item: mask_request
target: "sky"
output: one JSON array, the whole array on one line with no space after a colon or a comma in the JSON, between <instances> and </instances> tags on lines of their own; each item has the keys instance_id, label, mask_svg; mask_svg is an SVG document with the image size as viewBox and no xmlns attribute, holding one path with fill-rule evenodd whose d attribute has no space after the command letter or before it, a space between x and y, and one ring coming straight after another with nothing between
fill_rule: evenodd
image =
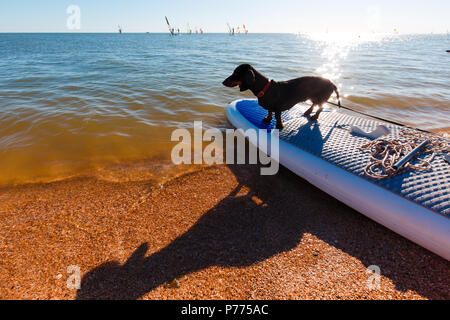
<instances>
[{"instance_id":1,"label":"sky","mask_svg":"<svg viewBox=\"0 0 450 320\"><path fill-rule=\"evenodd\" d=\"M117 25L121 25L125 32L168 32L164 17L168 17L173 26L185 33L187 22L192 29L201 28L206 32L227 32L227 22L234 26L245 24L248 30L255 33L298 33L344 32L361 33L369 32L390 33L396 28L400 33L446 33L450 26L450 0L380 0L376 1L356 0L275 0L174 0L170 1L152 0L20 0L10 1L2 0L0 4L0 32L117 32Z\"/></svg>"}]
</instances>

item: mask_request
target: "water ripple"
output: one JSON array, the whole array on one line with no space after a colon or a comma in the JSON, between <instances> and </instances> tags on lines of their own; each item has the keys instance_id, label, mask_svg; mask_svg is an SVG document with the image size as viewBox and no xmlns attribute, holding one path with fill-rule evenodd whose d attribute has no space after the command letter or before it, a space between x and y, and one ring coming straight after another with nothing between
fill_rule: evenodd
<instances>
[{"instance_id":1,"label":"water ripple","mask_svg":"<svg viewBox=\"0 0 450 320\"><path fill-rule=\"evenodd\" d=\"M445 52L446 36L400 36L362 37L331 34L306 36L298 35L262 35L254 34L235 36L213 34L171 37L165 34L70 34L0 34L0 163L1 168L0 183L27 181L48 176L71 174L75 171L114 160L140 159L171 154L170 134L174 128L192 128L194 120L202 120L206 128L212 127L225 128L229 126L224 113L226 104L234 99L252 97L250 93L223 87L221 83L239 63L251 63L270 79L285 80L306 75L323 75L334 81L338 86L345 105L382 117L441 132L448 131L450 120L450 71L448 67L450 55Z\"/></svg>"}]
</instances>

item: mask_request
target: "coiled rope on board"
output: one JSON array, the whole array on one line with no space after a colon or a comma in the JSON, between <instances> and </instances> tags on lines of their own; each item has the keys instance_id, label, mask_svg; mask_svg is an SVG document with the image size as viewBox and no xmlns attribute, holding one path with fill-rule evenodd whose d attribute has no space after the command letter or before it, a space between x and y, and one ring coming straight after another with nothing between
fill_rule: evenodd
<instances>
[{"instance_id":1,"label":"coiled rope on board","mask_svg":"<svg viewBox=\"0 0 450 320\"><path fill-rule=\"evenodd\" d=\"M448 140L433 134L424 132L420 132L410 129L402 129L399 134L398 138L389 139L379 138L359 147L359 151L370 152L371 157L369 162L363 172L368 176L377 180L395 176L408 170L413 170L428 171L432 169L432 162L437 154L442 154L446 152L450 152L450 144ZM425 141L429 143L419 151L408 161L400 167L396 167L397 163Z\"/></svg>"},{"instance_id":2,"label":"coiled rope on board","mask_svg":"<svg viewBox=\"0 0 450 320\"><path fill-rule=\"evenodd\" d=\"M447 153L445 160L450 163L450 141L444 137L438 136L422 129L410 127L398 122L378 117L338 104L329 101L328 103L335 106L372 118L404 127L399 134L399 138L387 140L388 139L379 138L359 147L359 151L370 152L371 156L370 160L364 169L364 173L368 176L378 180L388 178L409 170L419 170L424 171L432 169L432 162L437 155ZM396 165L400 160L417 148L426 141L426 146L418 151L414 156L405 163L398 167Z\"/></svg>"}]
</instances>

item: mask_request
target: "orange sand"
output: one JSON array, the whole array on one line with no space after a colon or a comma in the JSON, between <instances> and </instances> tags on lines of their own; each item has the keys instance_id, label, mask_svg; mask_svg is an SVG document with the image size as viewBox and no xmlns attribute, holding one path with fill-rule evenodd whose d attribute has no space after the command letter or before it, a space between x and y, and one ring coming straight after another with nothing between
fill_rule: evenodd
<instances>
[{"instance_id":1,"label":"orange sand","mask_svg":"<svg viewBox=\"0 0 450 320\"><path fill-rule=\"evenodd\" d=\"M390 231L344 205L283 168L276 177L261 177L257 166L214 166L203 168L161 184L139 179L133 182L109 182L95 178L78 178L46 184L36 184L0 189L0 299L88 299L93 298L140 299L450 299L450 263ZM66 284L69 276L67 266L78 265L82 273L81 290L69 289ZM367 286L369 265L377 265L381 268L380 290L370 290Z\"/></svg>"}]
</instances>

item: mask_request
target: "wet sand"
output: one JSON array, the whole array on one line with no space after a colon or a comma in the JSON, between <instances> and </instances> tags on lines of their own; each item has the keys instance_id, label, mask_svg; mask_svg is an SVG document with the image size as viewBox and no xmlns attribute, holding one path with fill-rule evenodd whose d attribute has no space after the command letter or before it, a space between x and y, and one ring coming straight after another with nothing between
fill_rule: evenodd
<instances>
[{"instance_id":1,"label":"wet sand","mask_svg":"<svg viewBox=\"0 0 450 320\"><path fill-rule=\"evenodd\" d=\"M83 177L45 184L33 184L0 189L0 299L450 299L450 263L372 221L309 184L283 167L277 176L260 176L258 166L222 166L198 167L196 171L179 176L162 183L141 179L125 182L114 182L91 177ZM371 275L366 269L376 264L381 270L380 289L368 289L367 282ZM77 285L69 266L79 266L81 273L80 290L67 288L67 282Z\"/></svg>"}]
</instances>

